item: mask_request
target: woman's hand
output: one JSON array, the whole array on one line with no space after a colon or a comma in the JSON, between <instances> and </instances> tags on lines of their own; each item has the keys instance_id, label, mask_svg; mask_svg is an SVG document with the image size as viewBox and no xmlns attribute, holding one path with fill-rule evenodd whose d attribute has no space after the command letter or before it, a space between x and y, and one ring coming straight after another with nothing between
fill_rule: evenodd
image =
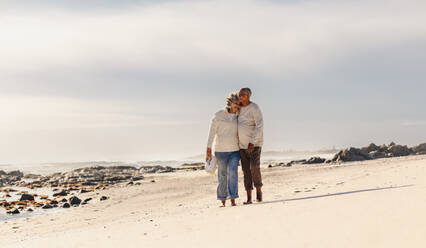
<instances>
[{"instance_id":1,"label":"woman's hand","mask_svg":"<svg viewBox=\"0 0 426 248\"><path fill-rule=\"evenodd\" d=\"M206 161L208 161L212 159L212 149L211 148L207 148L206 155Z\"/></svg>"}]
</instances>

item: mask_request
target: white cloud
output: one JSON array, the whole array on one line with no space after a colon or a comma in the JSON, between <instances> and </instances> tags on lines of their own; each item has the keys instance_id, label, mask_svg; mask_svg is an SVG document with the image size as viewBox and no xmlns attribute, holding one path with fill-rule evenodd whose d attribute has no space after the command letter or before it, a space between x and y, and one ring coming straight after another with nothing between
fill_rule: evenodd
<instances>
[{"instance_id":1,"label":"white cloud","mask_svg":"<svg viewBox=\"0 0 426 248\"><path fill-rule=\"evenodd\" d=\"M250 70L263 74L281 76L320 70L322 65L333 63L340 57L348 53L353 53L360 48L380 46L399 41L418 39L426 39L425 17L421 10L425 3L417 1L312 1L288 4L281 4L259 1L214 1L192 2L183 1L147 6L119 11L93 14L85 12L58 10L50 10L35 12L24 12L20 15L5 15L1 18L0 27L2 31L0 53L2 57L0 64L0 70L9 74L9 82L13 82L17 74L28 73L46 73L49 69L74 68L77 74L87 68L107 66L141 68L158 72L177 72L185 74L201 71L207 72L213 68L220 69L228 68Z\"/></svg>"}]
</instances>

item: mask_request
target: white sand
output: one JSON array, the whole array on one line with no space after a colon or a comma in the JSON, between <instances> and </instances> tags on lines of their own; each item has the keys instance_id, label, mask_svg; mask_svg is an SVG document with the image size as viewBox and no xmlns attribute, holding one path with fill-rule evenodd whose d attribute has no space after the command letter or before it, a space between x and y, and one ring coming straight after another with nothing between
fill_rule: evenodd
<instances>
[{"instance_id":1,"label":"white sand","mask_svg":"<svg viewBox=\"0 0 426 248\"><path fill-rule=\"evenodd\" d=\"M0 247L138 247L328 247L399 247L426 247L426 156L411 156L411 157L387 159L346 164L338 166L298 166L291 168L263 168L265 203L246 206L241 205L245 197L241 176L239 206L235 207L219 208L216 199L216 178L209 176L203 171L152 176L158 182L150 183L151 178L145 180L141 186L122 187L99 193L111 196L110 200L101 202L97 199L87 206L36 217L29 219L22 219L0 224Z\"/></svg>"}]
</instances>

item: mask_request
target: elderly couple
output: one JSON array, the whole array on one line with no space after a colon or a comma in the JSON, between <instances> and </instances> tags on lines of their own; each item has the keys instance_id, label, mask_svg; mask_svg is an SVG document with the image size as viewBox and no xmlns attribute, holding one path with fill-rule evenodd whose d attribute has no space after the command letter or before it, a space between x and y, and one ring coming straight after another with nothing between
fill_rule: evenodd
<instances>
[{"instance_id":1,"label":"elderly couple","mask_svg":"<svg viewBox=\"0 0 426 248\"><path fill-rule=\"evenodd\" d=\"M215 139L215 152L216 162L218 169L218 178L217 199L221 201L223 208L229 198L232 206L236 206L235 199L238 198L238 167L240 159L244 176L244 185L247 192L247 201L243 204L251 204L253 185L256 189L256 198L258 202L262 202L262 179L260 169L260 162L261 148L263 144L263 119L261 111L257 104L250 101L252 93L249 88L243 88L237 93L231 93L227 100L225 109L218 111L214 116L211 123L208 140L206 160L212 160L212 144Z\"/></svg>"}]
</instances>

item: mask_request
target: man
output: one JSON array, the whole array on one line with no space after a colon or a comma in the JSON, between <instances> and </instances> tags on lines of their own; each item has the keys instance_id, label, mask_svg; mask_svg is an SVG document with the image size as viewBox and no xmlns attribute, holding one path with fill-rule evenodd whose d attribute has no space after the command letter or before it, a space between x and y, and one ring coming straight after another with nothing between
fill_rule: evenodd
<instances>
[{"instance_id":1,"label":"man","mask_svg":"<svg viewBox=\"0 0 426 248\"><path fill-rule=\"evenodd\" d=\"M256 103L250 101L252 93L249 88L243 88L239 91L239 95L242 107L238 119L238 131L240 151L241 160L244 177L244 185L247 192L247 200L244 204L252 204L252 196L253 184L256 189L256 198L258 202L262 202L262 179L260 169L260 160L261 150L263 143L263 118L261 110Z\"/></svg>"}]
</instances>

